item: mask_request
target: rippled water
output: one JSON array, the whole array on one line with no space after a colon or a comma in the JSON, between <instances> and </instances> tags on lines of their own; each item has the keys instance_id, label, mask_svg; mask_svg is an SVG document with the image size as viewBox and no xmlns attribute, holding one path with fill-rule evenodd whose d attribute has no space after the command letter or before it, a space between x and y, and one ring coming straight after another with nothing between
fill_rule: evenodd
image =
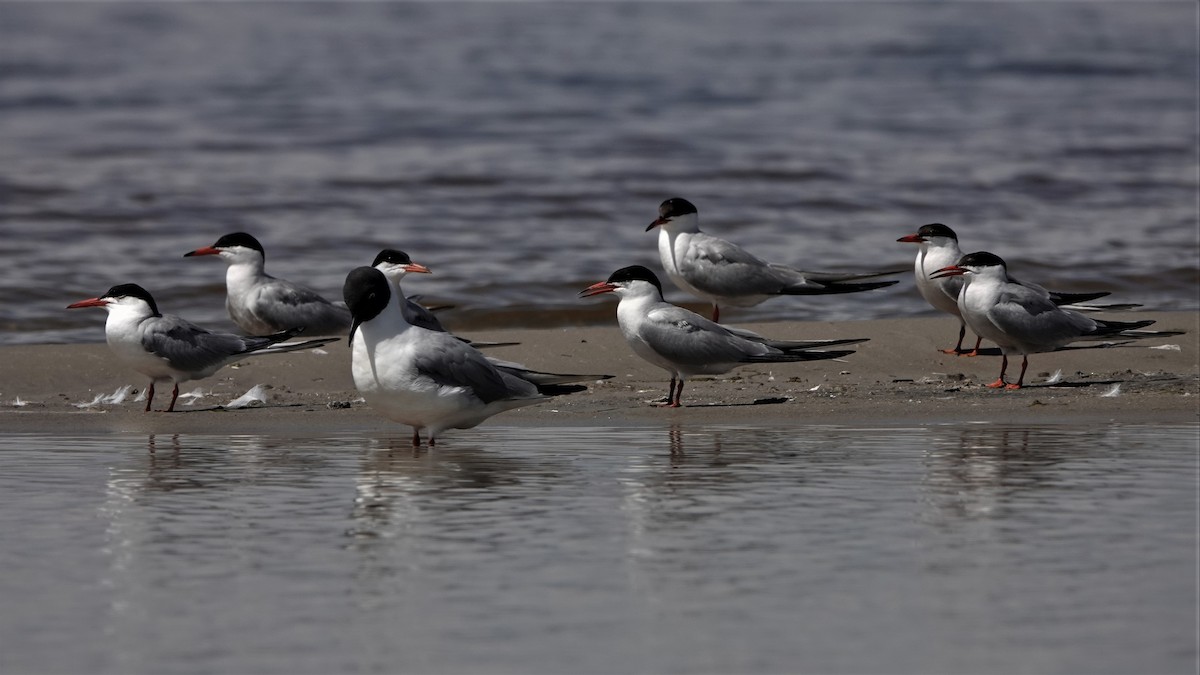
<instances>
[{"instance_id":1,"label":"rippled water","mask_svg":"<svg viewBox=\"0 0 1200 675\"><path fill-rule=\"evenodd\" d=\"M408 291L458 306L451 327L611 322L611 306L577 301L575 291L630 263L658 266L653 234L643 232L663 198L681 194L699 205L706 227L773 259L811 269L908 267L915 250L894 240L936 220L957 228L967 250L992 250L1027 277L1062 290L1111 288L1120 300L1162 309L1197 308L1197 8L1195 3L361 3L347 4L105 3L5 3L0 12L0 343L98 341L100 317L61 308L126 281L147 286L164 309L224 328L223 264L180 256L233 230L249 230L265 242L269 270L338 297L346 272L386 246L405 248L436 273L409 284ZM887 291L829 298L776 300L729 316L734 320L870 318L931 313L907 280Z\"/></svg>"},{"instance_id":2,"label":"rippled water","mask_svg":"<svg viewBox=\"0 0 1200 675\"><path fill-rule=\"evenodd\" d=\"M1196 666L1197 430L1195 426L1006 426L971 424L902 429L808 426L762 429L728 427L537 429L486 427L434 451L413 452L405 437L136 436L0 435L0 585L0 669L5 672L200 673L454 672L458 673L881 672L1189 672Z\"/></svg>"}]
</instances>

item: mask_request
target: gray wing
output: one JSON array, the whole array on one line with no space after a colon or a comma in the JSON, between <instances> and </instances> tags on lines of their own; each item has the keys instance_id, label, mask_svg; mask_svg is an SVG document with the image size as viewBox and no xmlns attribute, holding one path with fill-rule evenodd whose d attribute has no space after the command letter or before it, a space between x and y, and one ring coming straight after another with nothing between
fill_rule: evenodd
<instances>
[{"instance_id":1,"label":"gray wing","mask_svg":"<svg viewBox=\"0 0 1200 675\"><path fill-rule=\"evenodd\" d=\"M489 362L502 372L539 386L557 385L599 380L612 379L613 375L601 374L553 373L533 370L522 364L490 357L485 357Z\"/></svg>"},{"instance_id":2,"label":"gray wing","mask_svg":"<svg viewBox=\"0 0 1200 675\"><path fill-rule=\"evenodd\" d=\"M280 330L304 326L307 335L323 335L348 332L351 322L350 311L344 306L333 304L312 290L282 279L271 278L269 282L261 286L257 291L256 301L253 305L255 313L259 315L261 320L275 326Z\"/></svg>"},{"instance_id":3,"label":"gray wing","mask_svg":"<svg viewBox=\"0 0 1200 675\"><path fill-rule=\"evenodd\" d=\"M219 366L233 357L246 351L248 347L241 337L226 333L214 333L174 315L165 315L147 320L142 329L142 346L148 351L165 360L175 369L188 372L196 372Z\"/></svg>"},{"instance_id":4,"label":"gray wing","mask_svg":"<svg viewBox=\"0 0 1200 675\"><path fill-rule=\"evenodd\" d=\"M729 332L740 337L748 340L765 344L771 340L755 332L750 330L729 325L722 325L723 328Z\"/></svg>"},{"instance_id":5,"label":"gray wing","mask_svg":"<svg viewBox=\"0 0 1200 675\"><path fill-rule=\"evenodd\" d=\"M409 324L437 332L446 332L443 326L430 310L419 304L410 298L406 298L400 307L404 318Z\"/></svg>"},{"instance_id":6,"label":"gray wing","mask_svg":"<svg viewBox=\"0 0 1200 675\"><path fill-rule=\"evenodd\" d=\"M906 269L861 273L808 272L777 263L770 263L727 241L700 233L694 235L686 256L680 261L680 269L684 276L696 289L715 296L728 296L788 294L818 294L867 290L893 285L898 281L851 283L855 281L905 273Z\"/></svg>"},{"instance_id":7,"label":"gray wing","mask_svg":"<svg viewBox=\"0 0 1200 675\"><path fill-rule=\"evenodd\" d=\"M1076 340L1093 329L1096 325L1094 321L1078 313L1061 309L1055 305L1044 291L1017 284L1006 284L996 304L988 313L989 320L1002 331L1024 345L1042 347L1052 347Z\"/></svg>"},{"instance_id":8,"label":"gray wing","mask_svg":"<svg viewBox=\"0 0 1200 675\"><path fill-rule=\"evenodd\" d=\"M718 238L699 233L693 236L686 254L679 262L680 272L696 289L716 296L761 295L778 293L789 282L774 266L732 243Z\"/></svg>"},{"instance_id":9,"label":"gray wing","mask_svg":"<svg viewBox=\"0 0 1200 675\"><path fill-rule=\"evenodd\" d=\"M1051 294L1047 289L1037 284L1016 279L1010 276L1008 279L1009 283L1017 285L1029 290L1033 293L1042 297L1049 298Z\"/></svg>"},{"instance_id":10,"label":"gray wing","mask_svg":"<svg viewBox=\"0 0 1200 675\"><path fill-rule=\"evenodd\" d=\"M1009 277L1009 282L1020 285L1042 294L1058 306L1074 305L1105 297L1112 293L1106 291L1079 293L1070 293L1051 291L1035 283L1022 281ZM1096 306L1080 305L1073 308L1079 311L1096 311L1118 309L1127 309L1139 306L1135 304L1117 304Z\"/></svg>"},{"instance_id":11,"label":"gray wing","mask_svg":"<svg viewBox=\"0 0 1200 675\"><path fill-rule=\"evenodd\" d=\"M962 276L957 275L945 277L934 280L936 287L947 297L956 303L964 283Z\"/></svg>"},{"instance_id":12,"label":"gray wing","mask_svg":"<svg viewBox=\"0 0 1200 675\"><path fill-rule=\"evenodd\" d=\"M506 377L477 350L446 333L432 333L440 337L431 341L415 359L415 366L419 373L432 379L440 385L469 388L479 399L487 403L506 398L536 396L536 387L510 376Z\"/></svg>"},{"instance_id":13,"label":"gray wing","mask_svg":"<svg viewBox=\"0 0 1200 675\"><path fill-rule=\"evenodd\" d=\"M737 363L748 357L774 352L771 348L735 335L721 326L683 308L668 305L651 311L639 326L638 335L646 344L663 357L675 363L687 365Z\"/></svg>"},{"instance_id":14,"label":"gray wing","mask_svg":"<svg viewBox=\"0 0 1200 675\"><path fill-rule=\"evenodd\" d=\"M870 340L867 338L799 340L783 340L768 338L747 329L722 324L721 327L736 336L781 350L789 349L793 350L800 349L820 348L856 344Z\"/></svg>"}]
</instances>

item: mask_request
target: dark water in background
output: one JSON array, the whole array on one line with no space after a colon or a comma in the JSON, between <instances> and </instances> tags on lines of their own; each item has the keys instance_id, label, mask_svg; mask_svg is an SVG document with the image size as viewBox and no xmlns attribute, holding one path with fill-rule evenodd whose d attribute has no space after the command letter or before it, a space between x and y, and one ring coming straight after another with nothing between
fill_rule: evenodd
<instances>
[{"instance_id":1,"label":"dark water in background","mask_svg":"<svg viewBox=\"0 0 1200 675\"><path fill-rule=\"evenodd\" d=\"M1196 668L1196 426L956 424L904 429L797 425L786 429L729 427L589 429L481 428L436 451L414 453L403 433L380 439L372 433L314 437L175 435L0 435L0 598L0 672L177 673L678 673L1187 673Z\"/></svg>"},{"instance_id":2,"label":"dark water in background","mask_svg":"<svg viewBox=\"0 0 1200 675\"><path fill-rule=\"evenodd\" d=\"M452 328L613 321L611 304L576 300L577 290L630 263L658 266L654 234L644 232L662 198L679 195L698 203L706 227L772 259L812 270L909 266L915 249L894 239L936 220L956 228L967 249L998 252L1024 277L1064 290L1104 288L1154 309L1195 309L1198 259L1197 7L1194 2L1130 3L393 4L7 3L0 8L0 343L98 341L103 336L96 312L63 312L63 306L126 281L146 285L164 308L205 324L230 327L223 306L223 263L180 256L233 230L251 230L267 247L269 271L338 297L346 272L387 246L404 248L436 272L406 285L406 290L460 308L445 318ZM777 300L729 315L731 320L874 318L931 314L906 277L898 288L853 296Z\"/></svg>"}]
</instances>

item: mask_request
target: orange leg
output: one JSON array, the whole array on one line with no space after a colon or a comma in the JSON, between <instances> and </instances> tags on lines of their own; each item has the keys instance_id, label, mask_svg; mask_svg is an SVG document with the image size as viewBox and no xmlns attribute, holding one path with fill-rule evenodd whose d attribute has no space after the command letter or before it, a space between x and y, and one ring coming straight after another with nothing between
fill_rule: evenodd
<instances>
[{"instance_id":1,"label":"orange leg","mask_svg":"<svg viewBox=\"0 0 1200 675\"><path fill-rule=\"evenodd\" d=\"M964 356L973 357L978 355L978 350L982 340L981 336L976 339L975 347L969 351L962 350L962 343L965 337L966 332L965 323L960 325L960 329L956 346L952 349L938 350L946 354L954 354L960 356Z\"/></svg>"},{"instance_id":2,"label":"orange leg","mask_svg":"<svg viewBox=\"0 0 1200 675\"><path fill-rule=\"evenodd\" d=\"M965 324L960 324L960 329L956 346L952 349L943 349L938 351L947 354L953 354L962 355L962 342L965 336Z\"/></svg>"},{"instance_id":3,"label":"orange leg","mask_svg":"<svg viewBox=\"0 0 1200 675\"><path fill-rule=\"evenodd\" d=\"M1001 388L1006 386L1007 384L1004 378L1008 363L1007 355L1002 355L1002 367L998 380L987 385L990 388Z\"/></svg>"},{"instance_id":4,"label":"orange leg","mask_svg":"<svg viewBox=\"0 0 1200 675\"><path fill-rule=\"evenodd\" d=\"M961 356L974 357L978 355L978 351L983 338L977 337L976 343L973 349L968 352L960 353Z\"/></svg>"},{"instance_id":5,"label":"orange leg","mask_svg":"<svg viewBox=\"0 0 1200 675\"><path fill-rule=\"evenodd\" d=\"M1023 380L1028 364L1028 359L1027 355L1023 355L1022 368L1019 377L1018 382L1014 384L1008 384L1006 389L1020 389L1023 385Z\"/></svg>"}]
</instances>

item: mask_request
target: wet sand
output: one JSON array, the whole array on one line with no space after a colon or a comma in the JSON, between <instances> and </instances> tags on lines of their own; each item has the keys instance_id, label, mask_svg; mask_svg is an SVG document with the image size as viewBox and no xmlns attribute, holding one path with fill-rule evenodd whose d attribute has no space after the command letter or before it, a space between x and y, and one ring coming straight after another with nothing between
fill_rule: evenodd
<instances>
[{"instance_id":1,"label":"wet sand","mask_svg":"<svg viewBox=\"0 0 1200 675\"><path fill-rule=\"evenodd\" d=\"M682 409L665 409L653 404L666 394L667 375L632 354L615 325L602 327L498 330L463 334L476 340L519 342L513 346L486 349L487 354L545 371L615 375L612 379L588 383L587 390L493 417L484 424L515 426L656 426L665 424L775 426L821 424L885 426L967 422L1019 423L1146 422L1187 423L1200 419L1200 365L1197 354L1200 312L1122 314L1122 319L1157 319L1154 329L1182 329L1188 334L1104 348L1075 349L1031 356L1024 389L1013 391L986 388L999 374L1000 358L995 347L974 358L945 355L936 350L953 345L958 325L951 317L843 322L781 322L743 326L777 339L870 338L842 361L744 366L722 376L694 378L684 388ZM359 399L349 375L349 351L342 340L319 351L248 358L207 379L182 384L181 392L203 391L201 399L180 399L174 414L146 413L133 392L121 403L78 407L127 384L140 393L148 380L113 361L105 344L12 346L0 348L4 365L0 383L0 426L7 432L54 433L120 432L315 435L345 431L408 434L409 428L383 419ZM223 407L256 385L266 386L267 403L235 410ZM154 408L165 408L170 398L170 388L159 386ZM1010 380L1019 372L1019 359L1010 365ZM444 442L468 431L446 432ZM1045 383L1061 369L1061 382Z\"/></svg>"}]
</instances>

